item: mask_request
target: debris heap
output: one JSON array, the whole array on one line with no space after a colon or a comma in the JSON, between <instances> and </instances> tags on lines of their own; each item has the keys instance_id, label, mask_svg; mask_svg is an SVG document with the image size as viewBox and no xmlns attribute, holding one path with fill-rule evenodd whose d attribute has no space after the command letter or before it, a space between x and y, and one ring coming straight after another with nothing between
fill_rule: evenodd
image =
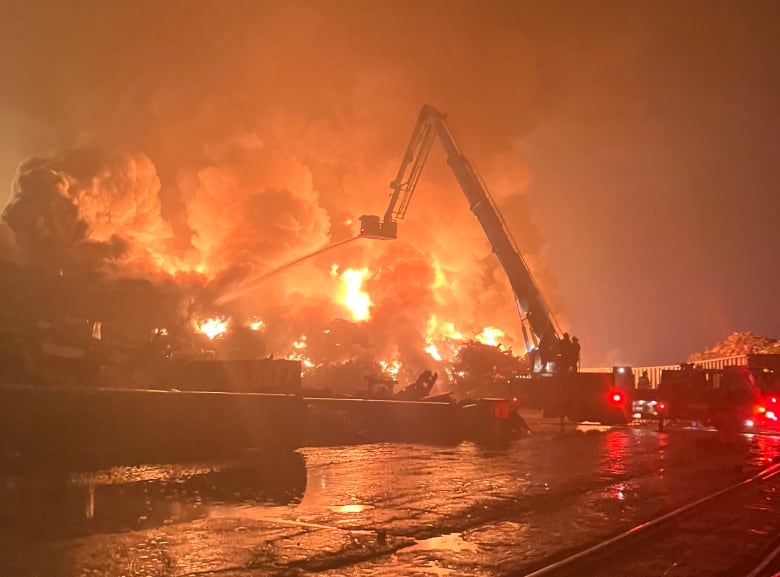
<instances>
[{"instance_id":1,"label":"debris heap","mask_svg":"<svg viewBox=\"0 0 780 577\"><path fill-rule=\"evenodd\" d=\"M689 358L687 362L698 362L712 359L745 355L750 354L780 354L780 340L775 338L769 338L761 336L751 332L734 332L724 340L709 348L702 352L693 353Z\"/></svg>"}]
</instances>

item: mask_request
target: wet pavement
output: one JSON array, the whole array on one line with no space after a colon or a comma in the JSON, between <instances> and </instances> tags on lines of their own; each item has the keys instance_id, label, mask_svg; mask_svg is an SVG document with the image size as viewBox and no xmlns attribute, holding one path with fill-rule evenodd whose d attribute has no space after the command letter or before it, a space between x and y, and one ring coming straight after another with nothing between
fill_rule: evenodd
<instances>
[{"instance_id":1,"label":"wet pavement","mask_svg":"<svg viewBox=\"0 0 780 577\"><path fill-rule=\"evenodd\" d=\"M653 532L646 538L637 537L627 551L620 551L593 564L588 564L588 576L593 577L630 577L638 575L661 575L665 577L686 577L690 575L714 575L747 576L776 544L777 537L780 533L780 474L770 478L743 486L696 510L696 514L682 515L662 530Z\"/></svg>"},{"instance_id":2,"label":"wet pavement","mask_svg":"<svg viewBox=\"0 0 780 577\"><path fill-rule=\"evenodd\" d=\"M0 559L4 576L175 576L198 575L243 576L282 575L503 575L530 571L551 557L609 535L745 477L780 455L780 438L761 435L724 437L713 431L674 429L659 433L647 426L559 430L550 426L503 449L487 449L469 443L448 447L388 444L308 449L272 460L255 457L233 463L123 467L88 473L6 475L0 478Z\"/></svg>"}]
</instances>

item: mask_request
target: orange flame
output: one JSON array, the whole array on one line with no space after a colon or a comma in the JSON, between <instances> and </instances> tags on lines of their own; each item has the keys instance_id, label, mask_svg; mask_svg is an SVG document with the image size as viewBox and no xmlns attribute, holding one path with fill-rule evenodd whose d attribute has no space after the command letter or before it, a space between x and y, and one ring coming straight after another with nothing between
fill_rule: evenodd
<instances>
[{"instance_id":1,"label":"orange flame","mask_svg":"<svg viewBox=\"0 0 780 577\"><path fill-rule=\"evenodd\" d=\"M467 339L463 333L456 328L454 322L443 322L439 321L436 315L432 315L428 321L426 331L426 345L425 352L436 361L440 362L445 360L450 361L454 358L461 343Z\"/></svg>"},{"instance_id":2,"label":"orange flame","mask_svg":"<svg viewBox=\"0 0 780 577\"><path fill-rule=\"evenodd\" d=\"M292 352L286 357L289 360L294 360L301 361L303 367L309 369L315 367L315 363L310 358L305 355L305 352L308 346L306 335L303 335L291 343Z\"/></svg>"},{"instance_id":3,"label":"orange flame","mask_svg":"<svg viewBox=\"0 0 780 577\"><path fill-rule=\"evenodd\" d=\"M447 339L457 341L461 341L465 340L463 333L456 328L454 322L440 322L435 314L428 319L426 334L428 342L434 339Z\"/></svg>"},{"instance_id":4,"label":"orange flame","mask_svg":"<svg viewBox=\"0 0 780 577\"><path fill-rule=\"evenodd\" d=\"M362 288L363 282L369 274L368 268L358 269L354 269L348 268L340 276L342 282L341 295L341 303L348 309L354 321L362 321L370 318L370 308L373 304L369 295Z\"/></svg>"},{"instance_id":5,"label":"orange flame","mask_svg":"<svg viewBox=\"0 0 780 577\"><path fill-rule=\"evenodd\" d=\"M429 343L425 350L434 360L439 361L443 360L438 348L434 343Z\"/></svg>"},{"instance_id":6,"label":"orange flame","mask_svg":"<svg viewBox=\"0 0 780 577\"><path fill-rule=\"evenodd\" d=\"M505 332L498 328L489 326L484 328L481 333L475 336L475 339L480 343L491 346L499 346L500 344L499 339L505 336Z\"/></svg>"},{"instance_id":7,"label":"orange flame","mask_svg":"<svg viewBox=\"0 0 780 577\"><path fill-rule=\"evenodd\" d=\"M205 335L212 340L225 334L231 318L215 317L194 322L194 327L196 331Z\"/></svg>"},{"instance_id":8,"label":"orange flame","mask_svg":"<svg viewBox=\"0 0 780 577\"><path fill-rule=\"evenodd\" d=\"M399 372L402 367L401 363L397 359L389 361L383 360L379 361L379 364L382 371L387 374L394 378L398 376Z\"/></svg>"}]
</instances>

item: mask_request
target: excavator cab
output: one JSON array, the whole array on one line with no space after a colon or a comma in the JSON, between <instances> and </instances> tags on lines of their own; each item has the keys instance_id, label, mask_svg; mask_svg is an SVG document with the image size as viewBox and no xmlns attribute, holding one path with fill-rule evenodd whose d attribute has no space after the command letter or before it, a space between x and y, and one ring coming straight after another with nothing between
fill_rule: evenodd
<instances>
[{"instance_id":1,"label":"excavator cab","mask_svg":"<svg viewBox=\"0 0 780 577\"><path fill-rule=\"evenodd\" d=\"M382 222L379 216L373 215L362 215L360 218L361 229L360 227L360 236L371 239L386 240L397 239L397 222L391 221Z\"/></svg>"}]
</instances>

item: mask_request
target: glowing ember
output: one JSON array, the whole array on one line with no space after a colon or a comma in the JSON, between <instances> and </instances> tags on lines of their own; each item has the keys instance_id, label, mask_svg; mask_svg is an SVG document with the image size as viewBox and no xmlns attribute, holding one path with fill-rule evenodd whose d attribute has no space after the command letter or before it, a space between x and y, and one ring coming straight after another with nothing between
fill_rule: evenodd
<instances>
[{"instance_id":1,"label":"glowing ember","mask_svg":"<svg viewBox=\"0 0 780 577\"><path fill-rule=\"evenodd\" d=\"M505 336L504 331L495 327L485 327L481 333L475 336L475 339L479 342L486 345L493 346L499 346L500 344L498 339Z\"/></svg>"},{"instance_id":2,"label":"glowing ember","mask_svg":"<svg viewBox=\"0 0 780 577\"><path fill-rule=\"evenodd\" d=\"M253 319L249 324L249 328L254 331L264 331L266 326L264 321L257 319Z\"/></svg>"},{"instance_id":3,"label":"glowing ember","mask_svg":"<svg viewBox=\"0 0 780 577\"><path fill-rule=\"evenodd\" d=\"M295 360L300 361L305 369L315 368L315 363L309 358L299 352L293 352L285 358L288 360Z\"/></svg>"},{"instance_id":4,"label":"glowing ember","mask_svg":"<svg viewBox=\"0 0 780 577\"><path fill-rule=\"evenodd\" d=\"M340 277L342 281L342 303L350 312L354 320L358 321L367 320L370 316L370 308L372 304L370 297L367 293L362 290L362 286L363 282L368 275L368 268L361 269L347 269L342 273Z\"/></svg>"},{"instance_id":5,"label":"glowing ember","mask_svg":"<svg viewBox=\"0 0 780 577\"><path fill-rule=\"evenodd\" d=\"M289 360L295 360L300 361L305 369L309 369L315 367L315 363L310 358L305 355L305 351L308 345L306 336L302 335L291 344L293 350L286 358Z\"/></svg>"},{"instance_id":6,"label":"glowing ember","mask_svg":"<svg viewBox=\"0 0 780 577\"><path fill-rule=\"evenodd\" d=\"M382 372L387 374L393 377L397 377L402 365L398 360L394 360L390 361L381 360L379 362Z\"/></svg>"},{"instance_id":7,"label":"glowing ember","mask_svg":"<svg viewBox=\"0 0 780 577\"><path fill-rule=\"evenodd\" d=\"M215 317L208 319L199 321L195 321L194 326L195 330L205 335L212 340L225 334L231 318Z\"/></svg>"}]
</instances>

